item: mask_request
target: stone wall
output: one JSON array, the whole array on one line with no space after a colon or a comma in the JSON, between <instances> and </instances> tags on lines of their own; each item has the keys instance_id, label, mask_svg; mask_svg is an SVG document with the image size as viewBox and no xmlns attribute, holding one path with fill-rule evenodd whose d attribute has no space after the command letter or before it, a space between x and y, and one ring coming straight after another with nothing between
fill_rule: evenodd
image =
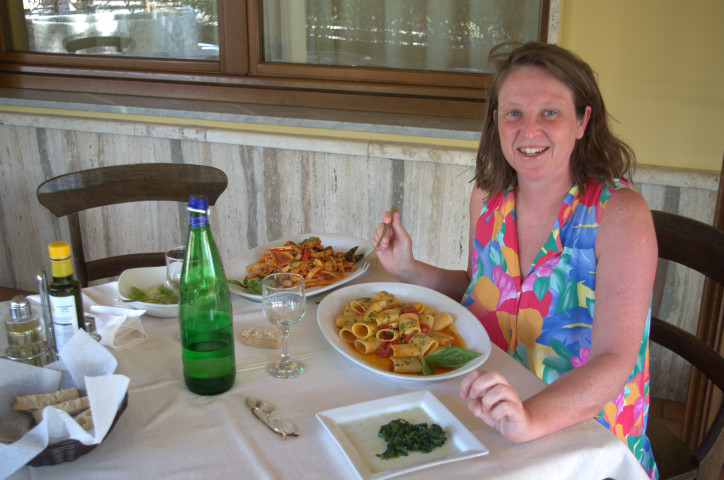
<instances>
[{"instance_id":1,"label":"stone wall","mask_svg":"<svg viewBox=\"0 0 724 480\"><path fill-rule=\"evenodd\" d=\"M0 111L0 207L3 213L0 223L0 247L4 260L0 272L0 285L36 291L35 275L40 267L48 268L47 243L69 238L66 219L57 219L36 201L35 190L44 180L68 172L100 166L139 162L191 163L213 165L225 171L230 183L211 214L212 227L223 260L229 262L251 247L290 235L310 232L347 234L369 239L382 211L397 205L414 241L416 257L446 268L464 268L467 258L468 204L474 160L474 149L435 146L413 141L406 143L317 135L267 132L229 124L226 129L200 123L169 124L128 117L116 120L6 111ZM172 203L142 203L98 209L82 216L89 258L138 251L159 251L184 243L188 219L183 205ZM652 208L673 211L710 223L718 186L718 173L641 166L634 180ZM693 331L702 279L691 272L677 271L662 308L663 317ZM666 367L684 370L686 366ZM680 398L680 391L669 396Z\"/></svg>"}]
</instances>

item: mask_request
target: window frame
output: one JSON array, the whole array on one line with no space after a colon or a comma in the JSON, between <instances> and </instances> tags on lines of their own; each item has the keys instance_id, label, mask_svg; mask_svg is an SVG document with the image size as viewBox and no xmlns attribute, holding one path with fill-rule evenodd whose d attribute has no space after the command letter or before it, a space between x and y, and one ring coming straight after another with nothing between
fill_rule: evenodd
<instances>
[{"instance_id":1,"label":"window frame","mask_svg":"<svg viewBox=\"0 0 724 480\"><path fill-rule=\"evenodd\" d=\"M0 21L0 87L159 97L259 104L351 110L475 118L479 117L490 75L475 73L439 72L374 68L270 63L260 61L259 36L260 30L258 0L217 0L219 24L219 61L139 58L121 58L114 56L71 55L12 51L8 49L8 32L4 23ZM551 0L541 0L539 15L539 41L547 41ZM6 11L8 0L0 0L2 11Z\"/></svg>"}]
</instances>

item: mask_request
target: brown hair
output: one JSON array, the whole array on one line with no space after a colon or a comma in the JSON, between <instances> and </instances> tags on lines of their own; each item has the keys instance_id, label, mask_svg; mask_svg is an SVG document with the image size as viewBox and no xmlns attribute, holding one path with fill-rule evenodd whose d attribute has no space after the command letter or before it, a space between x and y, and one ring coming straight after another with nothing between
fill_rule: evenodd
<instances>
[{"instance_id":1,"label":"brown hair","mask_svg":"<svg viewBox=\"0 0 724 480\"><path fill-rule=\"evenodd\" d=\"M583 118L586 106L591 106L591 115L583 137L576 141L571 156L571 174L583 193L591 179L604 179L611 183L615 177L629 181L635 167L635 155L631 148L612 133L607 112L594 73L588 64L571 52L555 45L539 43L515 44L506 43L496 46L490 53L488 61L494 71L487 93L488 103L476 160L475 182L489 197L498 193L515 179L515 172L505 159L501 148L497 125L494 113L497 109L500 89L512 71L525 66L532 66L543 69L557 78L571 90L577 118Z\"/></svg>"}]
</instances>

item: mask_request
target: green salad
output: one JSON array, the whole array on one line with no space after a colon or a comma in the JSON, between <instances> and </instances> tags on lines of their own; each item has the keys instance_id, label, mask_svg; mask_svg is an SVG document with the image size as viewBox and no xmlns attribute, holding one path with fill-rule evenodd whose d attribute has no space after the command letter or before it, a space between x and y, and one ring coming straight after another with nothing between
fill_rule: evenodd
<instances>
[{"instance_id":1,"label":"green salad","mask_svg":"<svg viewBox=\"0 0 724 480\"><path fill-rule=\"evenodd\" d=\"M147 303L158 304L173 304L178 303L178 297L175 292L164 284L160 284L147 289L142 289L132 286L129 298L133 300L142 300Z\"/></svg>"}]
</instances>

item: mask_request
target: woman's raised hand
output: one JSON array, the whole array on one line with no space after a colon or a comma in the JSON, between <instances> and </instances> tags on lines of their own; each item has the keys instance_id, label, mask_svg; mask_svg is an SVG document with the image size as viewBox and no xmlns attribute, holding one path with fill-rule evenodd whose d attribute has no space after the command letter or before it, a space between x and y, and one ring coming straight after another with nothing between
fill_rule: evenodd
<instances>
[{"instance_id":1,"label":"woman's raised hand","mask_svg":"<svg viewBox=\"0 0 724 480\"><path fill-rule=\"evenodd\" d=\"M387 211L382 214L382 222L378 224L373 233L372 240L372 244L376 245L382 235L385 225L390 225L377 250L377 255L380 262L387 271L401 281L410 281L406 276L414 261L412 253L412 241L410 235L402 225L400 221L400 213Z\"/></svg>"},{"instance_id":2,"label":"woman's raised hand","mask_svg":"<svg viewBox=\"0 0 724 480\"><path fill-rule=\"evenodd\" d=\"M521 401L517 392L508 382L505 377L496 372L487 372L480 370L476 370L467 375L462 381L460 387L460 397L468 399L468 409L488 425L496 429L507 439L514 442L519 442L531 440L536 437L533 432L529 413Z\"/></svg>"}]
</instances>

